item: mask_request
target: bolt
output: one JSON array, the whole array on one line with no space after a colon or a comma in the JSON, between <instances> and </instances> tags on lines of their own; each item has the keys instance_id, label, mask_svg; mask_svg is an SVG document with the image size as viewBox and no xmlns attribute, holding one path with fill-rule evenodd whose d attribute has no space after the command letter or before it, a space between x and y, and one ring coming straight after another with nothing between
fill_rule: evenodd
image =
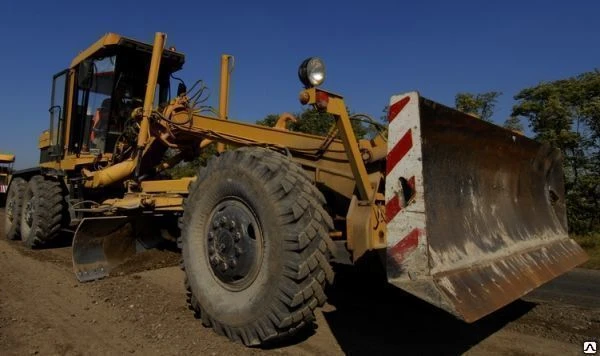
<instances>
[{"instance_id":1,"label":"bolt","mask_svg":"<svg viewBox=\"0 0 600 356\"><path fill-rule=\"evenodd\" d=\"M242 250L239 246L236 246L234 250L235 254L235 256L239 256L241 255L243 251Z\"/></svg>"},{"instance_id":2,"label":"bolt","mask_svg":"<svg viewBox=\"0 0 600 356\"><path fill-rule=\"evenodd\" d=\"M218 260L216 256L211 256L209 259L210 264L214 267L218 264Z\"/></svg>"},{"instance_id":3,"label":"bolt","mask_svg":"<svg viewBox=\"0 0 600 356\"><path fill-rule=\"evenodd\" d=\"M223 261L222 263L221 261L220 268L222 272L223 272L227 271L228 267L229 267L227 263Z\"/></svg>"},{"instance_id":4,"label":"bolt","mask_svg":"<svg viewBox=\"0 0 600 356\"><path fill-rule=\"evenodd\" d=\"M223 243L221 243L218 248L220 252L224 252L226 248L226 245Z\"/></svg>"},{"instance_id":5,"label":"bolt","mask_svg":"<svg viewBox=\"0 0 600 356\"><path fill-rule=\"evenodd\" d=\"M308 103L310 99L310 96L307 92L303 91L300 95L299 99L301 104L304 105Z\"/></svg>"},{"instance_id":6,"label":"bolt","mask_svg":"<svg viewBox=\"0 0 600 356\"><path fill-rule=\"evenodd\" d=\"M236 232L234 238L235 241L237 242L241 240L241 234L240 232Z\"/></svg>"},{"instance_id":7,"label":"bolt","mask_svg":"<svg viewBox=\"0 0 600 356\"><path fill-rule=\"evenodd\" d=\"M234 220L231 220L230 223L230 229L233 230L235 228L236 224Z\"/></svg>"},{"instance_id":8,"label":"bolt","mask_svg":"<svg viewBox=\"0 0 600 356\"><path fill-rule=\"evenodd\" d=\"M227 221L227 217L223 216L221 219L221 225L225 226L223 225L225 225Z\"/></svg>"},{"instance_id":9,"label":"bolt","mask_svg":"<svg viewBox=\"0 0 600 356\"><path fill-rule=\"evenodd\" d=\"M208 239L209 241L213 240L214 236L214 234L211 230L208 234Z\"/></svg>"},{"instance_id":10,"label":"bolt","mask_svg":"<svg viewBox=\"0 0 600 356\"><path fill-rule=\"evenodd\" d=\"M213 223L213 227L216 228L220 225L219 224L217 220L214 220Z\"/></svg>"},{"instance_id":11,"label":"bolt","mask_svg":"<svg viewBox=\"0 0 600 356\"><path fill-rule=\"evenodd\" d=\"M371 157L371 154L369 150L365 149L361 150L361 156L362 160L366 162L370 161Z\"/></svg>"},{"instance_id":12,"label":"bolt","mask_svg":"<svg viewBox=\"0 0 600 356\"><path fill-rule=\"evenodd\" d=\"M229 262L230 267L233 269L235 269L237 265L237 261L235 259L231 259Z\"/></svg>"}]
</instances>

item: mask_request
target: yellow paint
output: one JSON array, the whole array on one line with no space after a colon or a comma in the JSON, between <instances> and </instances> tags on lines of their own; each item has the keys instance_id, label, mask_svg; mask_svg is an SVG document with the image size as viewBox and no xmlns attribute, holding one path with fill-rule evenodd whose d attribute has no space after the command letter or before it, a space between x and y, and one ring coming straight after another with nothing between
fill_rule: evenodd
<instances>
[{"instance_id":1,"label":"yellow paint","mask_svg":"<svg viewBox=\"0 0 600 356\"><path fill-rule=\"evenodd\" d=\"M356 180L360 200L367 201L371 201L373 194L373 189L369 183L367 171L359 151L356 137L352 128L348 114L347 108L342 97L316 88L310 88L301 93L301 96L308 97L307 103L318 107L323 104L319 102L318 96L319 92L327 97L326 107L318 108L333 115L336 119L336 123L341 136L343 145L349 161L351 169Z\"/></svg>"},{"instance_id":2,"label":"yellow paint","mask_svg":"<svg viewBox=\"0 0 600 356\"><path fill-rule=\"evenodd\" d=\"M107 33L101 38L89 47L80 53L75 57L71 63L70 68L74 68L80 63L91 56L104 47L111 45L117 45L121 39L120 35L113 33Z\"/></svg>"},{"instance_id":3,"label":"yellow paint","mask_svg":"<svg viewBox=\"0 0 600 356\"><path fill-rule=\"evenodd\" d=\"M0 163L13 163L15 160L15 155L13 154L0 154Z\"/></svg>"},{"instance_id":4,"label":"yellow paint","mask_svg":"<svg viewBox=\"0 0 600 356\"><path fill-rule=\"evenodd\" d=\"M123 180L131 175L135 169L137 161L137 159L130 159L111 166L97 171L92 172L83 168L82 173L87 179L83 185L87 188L101 188Z\"/></svg>"},{"instance_id":5,"label":"yellow paint","mask_svg":"<svg viewBox=\"0 0 600 356\"><path fill-rule=\"evenodd\" d=\"M158 32L155 35L154 43L146 89L143 110L143 114L137 141L138 149L145 147L149 138L149 118L151 115L154 102L154 97L156 90L161 58L166 40L166 34Z\"/></svg>"},{"instance_id":6,"label":"yellow paint","mask_svg":"<svg viewBox=\"0 0 600 356\"><path fill-rule=\"evenodd\" d=\"M167 180L145 181L141 182L141 190L145 193L174 193L187 194L190 183L196 179L194 178L182 178L175 180Z\"/></svg>"},{"instance_id":7,"label":"yellow paint","mask_svg":"<svg viewBox=\"0 0 600 356\"><path fill-rule=\"evenodd\" d=\"M224 120L228 120L229 85L230 79L230 65L233 61L233 56L225 54L224 53L221 57L220 88L219 105L219 117ZM224 152L225 148L224 144L220 141L217 145L217 152L221 153Z\"/></svg>"},{"instance_id":8,"label":"yellow paint","mask_svg":"<svg viewBox=\"0 0 600 356\"><path fill-rule=\"evenodd\" d=\"M47 129L46 131L43 131L42 134L40 134L38 141L38 147L39 149L43 149L49 147L50 147L50 133Z\"/></svg>"}]
</instances>

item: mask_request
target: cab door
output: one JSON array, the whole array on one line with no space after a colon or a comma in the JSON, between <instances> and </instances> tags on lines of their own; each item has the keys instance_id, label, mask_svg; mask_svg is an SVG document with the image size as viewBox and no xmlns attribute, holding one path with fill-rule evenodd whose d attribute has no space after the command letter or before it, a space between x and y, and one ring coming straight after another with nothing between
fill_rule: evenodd
<instances>
[{"instance_id":1,"label":"cab door","mask_svg":"<svg viewBox=\"0 0 600 356\"><path fill-rule=\"evenodd\" d=\"M49 130L50 138L50 145L46 157L42 156L41 158L42 162L47 161L58 160L62 158L63 154L64 138L65 120L66 94L69 70L63 70L53 76L52 90L50 107L49 111L50 115L50 126Z\"/></svg>"}]
</instances>

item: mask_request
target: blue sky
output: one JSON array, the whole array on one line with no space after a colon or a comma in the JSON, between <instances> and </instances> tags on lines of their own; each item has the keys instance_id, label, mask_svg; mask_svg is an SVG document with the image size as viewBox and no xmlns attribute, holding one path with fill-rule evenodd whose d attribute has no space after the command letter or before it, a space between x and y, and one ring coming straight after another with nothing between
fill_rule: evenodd
<instances>
[{"instance_id":1,"label":"blue sky","mask_svg":"<svg viewBox=\"0 0 600 356\"><path fill-rule=\"evenodd\" d=\"M0 97L1 112L0 151L11 151L17 154L17 169L35 165L38 159L37 142L39 134L48 127L51 77L55 73L67 67L73 57L105 33L111 31L149 42L157 30L168 33L168 42L186 55L186 65L180 74L189 83L202 77L213 90L212 105L217 105L219 57L223 52L236 56L229 116L246 121L255 121L270 113L301 110L296 96L301 88L297 78L297 65L307 56L318 55L325 60L328 72L325 88L344 95L351 110L380 116L391 95L418 89L424 96L447 105L453 105L455 94L460 91L479 92L493 90L504 92L493 120L500 123L509 115L513 102L512 96L521 89L543 81L563 78L599 67L600 2L596 1L438 1L417 2L397 1L316 1L312 2L256 1L131 2L127 1L25 1L3 0L0 5L0 30L2 34Z\"/></svg>"}]
</instances>

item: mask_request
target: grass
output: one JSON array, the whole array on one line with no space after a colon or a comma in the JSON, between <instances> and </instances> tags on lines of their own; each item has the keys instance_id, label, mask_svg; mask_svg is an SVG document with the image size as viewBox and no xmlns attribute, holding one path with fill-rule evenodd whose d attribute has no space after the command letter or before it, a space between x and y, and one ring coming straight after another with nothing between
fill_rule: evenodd
<instances>
[{"instance_id":1,"label":"grass","mask_svg":"<svg viewBox=\"0 0 600 356\"><path fill-rule=\"evenodd\" d=\"M596 234L579 235L571 236L587 253L590 259L580 267L584 267L582 268L596 269L600 270L600 233L594 233Z\"/></svg>"}]
</instances>

